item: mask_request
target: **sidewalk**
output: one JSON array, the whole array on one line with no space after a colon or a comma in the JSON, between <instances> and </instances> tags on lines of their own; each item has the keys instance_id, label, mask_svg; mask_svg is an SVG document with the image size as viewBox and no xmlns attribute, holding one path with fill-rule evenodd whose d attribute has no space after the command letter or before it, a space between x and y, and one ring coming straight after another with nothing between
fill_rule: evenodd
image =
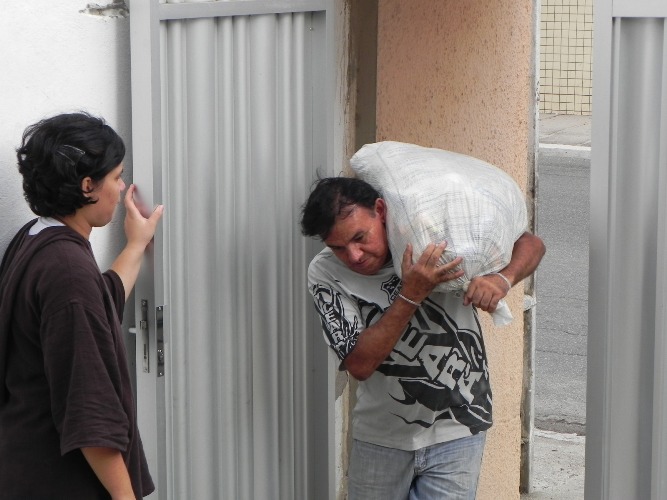
<instances>
[{"instance_id":1,"label":"sidewalk","mask_svg":"<svg viewBox=\"0 0 667 500\"><path fill-rule=\"evenodd\" d=\"M539 123L539 141L541 147L561 146L579 148L590 148L591 144L591 117L578 115L546 114L540 114Z\"/></svg>"},{"instance_id":2,"label":"sidewalk","mask_svg":"<svg viewBox=\"0 0 667 500\"><path fill-rule=\"evenodd\" d=\"M534 436L532 470L532 492L520 496L521 500L576 500L584 498L585 463L585 436L578 436L574 434L562 434L535 429Z\"/></svg>"},{"instance_id":3,"label":"sidewalk","mask_svg":"<svg viewBox=\"0 0 667 500\"><path fill-rule=\"evenodd\" d=\"M532 471L531 476L532 488L530 493L520 495L521 500L576 500L584 498L585 461L585 436L578 436L574 434L563 434L535 429L534 433ZM548 114L541 114L539 122L540 150L553 148L590 151L591 141L591 116L585 116Z\"/></svg>"}]
</instances>

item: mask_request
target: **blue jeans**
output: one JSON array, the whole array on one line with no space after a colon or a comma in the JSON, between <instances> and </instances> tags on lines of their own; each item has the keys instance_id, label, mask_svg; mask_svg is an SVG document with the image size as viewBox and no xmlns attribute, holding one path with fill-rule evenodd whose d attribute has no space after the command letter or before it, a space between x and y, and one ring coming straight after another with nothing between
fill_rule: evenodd
<instances>
[{"instance_id":1,"label":"blue jeans","mask_svg":"<svg viewBox=\"0 0 667 500\"><path fill-rule=\"evenodd\" d=\"M478 434L430 446L414 451L405 451L354 440L352 450L348 474L348 500L475 500L478 480L485 441L486 432Z\"/></svg>"}]
</instances>

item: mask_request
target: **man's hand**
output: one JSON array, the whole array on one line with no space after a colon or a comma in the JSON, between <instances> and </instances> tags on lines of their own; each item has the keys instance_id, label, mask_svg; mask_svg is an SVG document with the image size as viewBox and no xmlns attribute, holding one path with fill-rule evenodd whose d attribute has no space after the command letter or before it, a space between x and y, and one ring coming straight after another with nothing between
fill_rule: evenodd
<instances>
[{"instance_id":1,"label":"man's hand","mask_svg":"<svg viewBox=\"0 0 667 500\"><path fill-rule=\"evenodd\" d=\"M429 244L416 263L412 264L412 248L409 244L403 255L402 266L403 284L400 292L408 301L397 298L384 312L378 321L361 332L354 348L345 359L344 366L352 376L358 380L364 380L371 376L380 364L385 360L396 344L416 310L416 305L428 296L436 285L463 276L463 271L455 269L463 260L459 257L447 264L438 265L447 243Z\"/></svg>"},{"instance_id":2,"label":"man's hand","mask_svg":"<svg viewBox=\"0 0 667 500\"><path fill-rule=\"evenodd\" d=\"M491 274L483 276L474 277L469 284L464 300L464 306L472 304L476 307L489 313L493 313L496 309L498 302L506 296L510 288L503 278L497 274Z\"/></svg>"},{"instance_id":3,"label":"man's hand","mask_svg":"<svg viewBox=\"0 0 667 500\"><path fill-rule=\"evenodd\" d=\"M413 251L412 246L408 244L402 258L402 283L401 294L415 302L420 302L428 296L438 284L459 278L464 274L462 270L457 268L462 261L462 257L458 257L446 264L439 264L447 244L444 242L439 244L429 244L417 261L413 265Z\"/></svg>"},{"instance_id":4,"label":"man's hand","mask_svg":"<svg viewBox=\"0 0 667 500\"><path fill-rule=\"evenodd\" d=\"M464 305L472 304L476 307L490 313L494 312L500 299L506 296L511 287L515 285L530 275L535 271L546 251L545 245L540 238L526 231L515 242L510 263L500 271L509 283L497 274L491 274L474 278L470 283L464 299Z\"/></svg>"}]
</instances>

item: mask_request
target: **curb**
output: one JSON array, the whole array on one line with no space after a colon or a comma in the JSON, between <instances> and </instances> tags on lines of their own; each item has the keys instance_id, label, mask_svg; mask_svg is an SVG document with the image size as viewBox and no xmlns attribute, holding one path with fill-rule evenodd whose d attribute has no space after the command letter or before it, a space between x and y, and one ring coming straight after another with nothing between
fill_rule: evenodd
<instances>
[{"instance_id":1,"label":"curb","mask_svg":"<svg viewBox=\"0 0 667 500\"><path fill-rule=\"evenodd\" d=\"M592 147L588 146L572 145L559 144L543 143L539 143L539 149L551 149L564 150L581 151L585 151L590 152Z\"/></svg>"}]
</instances>

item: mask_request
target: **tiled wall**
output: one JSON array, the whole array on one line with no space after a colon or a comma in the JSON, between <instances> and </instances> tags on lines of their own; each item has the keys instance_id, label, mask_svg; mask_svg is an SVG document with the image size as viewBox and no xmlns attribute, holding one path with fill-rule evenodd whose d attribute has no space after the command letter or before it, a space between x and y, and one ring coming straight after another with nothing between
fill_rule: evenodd
<instances>
[{"instance_id":1,"label":"tiled wall","mask_svg":"<svg viewBox=\"0 0 667 500\"><path fill-rule=\"evenodd\" d=\"M540 113L553 113L591 115L591 82L593 24L593 0L541 0L540 60Z\"/></svg>"}]
</instances>

